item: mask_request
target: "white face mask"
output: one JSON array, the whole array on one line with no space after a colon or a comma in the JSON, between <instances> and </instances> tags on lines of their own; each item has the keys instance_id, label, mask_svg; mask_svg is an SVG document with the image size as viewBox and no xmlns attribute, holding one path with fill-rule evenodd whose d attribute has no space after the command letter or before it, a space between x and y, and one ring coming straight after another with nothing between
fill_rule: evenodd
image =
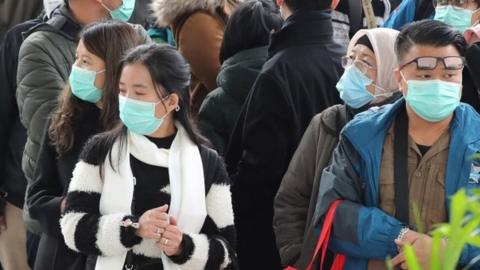
<instances>
[{"instance_id":1,"label":"white face mask","mask_svg":"<svg viewBox=\"0 0 480 270\"><path fill-rule=\"evenodd\" d=\"M51 18L50 17L50 16L53 10L60 5L63 1L64 0L43 0L43 3L44 7L47 17Z\"/></svg>"}]
</instances>

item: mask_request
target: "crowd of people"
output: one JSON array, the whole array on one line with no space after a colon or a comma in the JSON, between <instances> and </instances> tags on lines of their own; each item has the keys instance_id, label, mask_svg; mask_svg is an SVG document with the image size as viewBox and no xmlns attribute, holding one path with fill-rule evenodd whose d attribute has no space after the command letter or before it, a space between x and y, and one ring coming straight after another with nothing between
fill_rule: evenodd
<instances>
[{"instance_id":1,"label":"crowd of people","mask_svg":"<svg viewBox=\"0 0 480 270\"><path fill-rule=\"evenodd\" d=\"M0 4L0 79L0 270L118 270L283 269L290 266L304 270L311 260L330 205L340 202L334 218L326 270L335 253L346 256L344 270L384 270L389 257L395 269L407 269L403 246L410 244L425 270L429 267L433 238L427 233L437 224L449 222L449 198L460 189L471 191L480 187L480 160L472 159L480 150L480 0L61 0L29 1L29 5L7 0ZM457 266L480 270L480 247L466 246ZM426 230L418 230L418 221Z\"/></svg>"}]
</instances>

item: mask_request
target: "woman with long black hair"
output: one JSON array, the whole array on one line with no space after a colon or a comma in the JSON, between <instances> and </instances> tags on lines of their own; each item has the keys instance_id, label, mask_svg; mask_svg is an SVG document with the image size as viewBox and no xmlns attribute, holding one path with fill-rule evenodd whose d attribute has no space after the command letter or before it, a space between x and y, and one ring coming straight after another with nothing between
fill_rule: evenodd
<instances>
[{"instance_id":1,"label":"woman with long black hair","mask_svg":"<svg viewBox=\"0 0 480 270\"><path fill-rule=\"evenodd\" d=\"M204 146L204 141L197 133L189 120L188 97L187 89L190 83L190 69L184 58L172 47L164 45L143 45L130 52L122 62L121 67L119 106L122 123L118 128L94 137L86 145L76 166L66 199L66 210L61 222L62 232L69 247L86 254L98 255L95 270L148 269L236 269L235 238L229 181L222 160L216 152Z\"/></svg>"},{"instance_id":2,"label":"woman with long black hair","mask_svg":"<svg viewBox=\"0 0 480 270\"><path fill-rule=\"evenodd\" d=\"M27 201L32 217L39 221L42 229L42 234L34 269L39 270L78 269L85 269L86 256L72 251L65 245L59 224L61 213L64 208L64 197L71 179L73 170L85 142L92 136L103 131L113 128L118 121L118 87L116 83L119 63L123 54L128 50L140 45L145 39L134 27L126 23L114 21L106 21L87 26L83 32L76 53L76 59L71 72L68 85L63 91L60 98L59 104L46 125L34 180L27 193Z\"/></svg>"}]
</instances>

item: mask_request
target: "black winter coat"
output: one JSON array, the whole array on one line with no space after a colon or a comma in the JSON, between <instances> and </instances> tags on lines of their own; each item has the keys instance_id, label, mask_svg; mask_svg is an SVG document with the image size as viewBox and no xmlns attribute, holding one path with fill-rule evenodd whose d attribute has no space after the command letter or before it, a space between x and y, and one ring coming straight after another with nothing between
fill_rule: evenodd
<instances>
[{"instance_id":1,"label":"black winter coat","mask_svg":"<svg viewBox=\"0 0 480 270\"><path fill-rule=\"evenodd\" d=\"M289 17L282 28L272 35L269 50L269 59L265 64L246 101L232 136L226 156L227 165L233 181L232 196L238 240L237 250L241 269L281 269L280 258L277 250L272 226L273 212L273 201L283 176L304 132L314 115L333 105L341 103L335 86L343 71L340 58L345 54L344 48L333 42L331 16L327 11L300 11Z\"/></svg>"},{"instance_id":2,"label":"black winter coat","mask_svg":"<svg viewBox=\"0 0 480 270\"><path fill-rule=\"evenodd\" d=\"M50 144L46 127L43 137L39 158L36 169L34 173L34 180L28 190L27 201L31 216L40 222L42 235L39 246L34 270L84 270L86 257L69 249L65 244L61 231L59 222L61 214L60 207L63 199L67 192L74 167L78 160L84 145L91 136L101 132L99 117L100 117L100 111L94 104L87 104L87 109L84 113L83 119L79 119L75 129L75 136L73 148L59 157L54 147Z\"/></svg>"},{"instance_id":3,"label":"black winter coat","mask_svg":"<svg viewBox=\"0 0 480 270\"><path fill-rule=\"evenodd\" d=\"M243 105L267 57L267 47L259 47L239 52L224 62L217 77L218 88L208 94L201 106L198 118L198 125L203 135L207 137L219 153L223 155L227 144Z\"/></svg>"},{"instance_id":4,"label":"black winter coat","mask_svg":"<svg viewBox=\"0 0 480 270\"><path fill-rule=\"evenodd\" d=\"M476 84L478 84L479 76L480 74L478 69L474 69L475 63L473 62L478 62L478 58L480 55L476 54L472 51L469 56L466 57L469 66L465 67L463 71L463 83L462 81L463 88L461 101L470 105L478 112L480 113L480 99L478 87Z\"/></svg>"},{"instance_id":5,"label":"black winter coat","mask_svg":"<svg viewBox=\"0 0 480 270\"><path fill-rule=\"evenodd\" d=\"M26 130L20 122L18 109L16 101L16 91L17 85L16 81L18 62L18 58L20 47L23 42L22 33L43 22L39 19L33 19L17 25L8 31L4 38L0 48L0 122L2 126L0 129L0 188L8 193L7 201L19 208L23 208L26 187L27 183L21 167L21 163L23 151L27 136Z\"/></svg>"},{"instance_id":6,"label":"black winter coat","mask_svg":"<svg viewBox=\"0 0 480 270\"><path fill-rule=\"evenodd\" d=\"M467 65L470 77L472 82L472 86L475 85L475 90L473 90L471 95L474 96L474 101L476 101L476 104L468 103L471 105L480 113L480 42L478 42L473 44L468 48L466 56ZM465 95L465 89L464 91L463 95ZM464 87L465 88L465 84Z\"/></svg>"}]
</instances>

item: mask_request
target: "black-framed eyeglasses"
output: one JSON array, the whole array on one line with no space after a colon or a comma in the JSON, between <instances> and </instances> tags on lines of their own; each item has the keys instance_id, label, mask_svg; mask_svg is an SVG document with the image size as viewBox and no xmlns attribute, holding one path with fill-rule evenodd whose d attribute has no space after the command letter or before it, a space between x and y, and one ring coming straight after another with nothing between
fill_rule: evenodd
<instances>
[{"instance_id":1,"label":"black-framed eyeglasses","mask_svg":"<svg viewBox=\"0 0 480 270\"><path fill-rule=\"evenodd\" d=\"M465 59L459 56L455 56L439 57L428 56L426 57L418 57L400 66L400 70L406 66L410 64L415 63L418 70L433 70L437 68L438 62L442 62L446 70L462 70L465 66Z\"/></svg>"}]
</instances>

